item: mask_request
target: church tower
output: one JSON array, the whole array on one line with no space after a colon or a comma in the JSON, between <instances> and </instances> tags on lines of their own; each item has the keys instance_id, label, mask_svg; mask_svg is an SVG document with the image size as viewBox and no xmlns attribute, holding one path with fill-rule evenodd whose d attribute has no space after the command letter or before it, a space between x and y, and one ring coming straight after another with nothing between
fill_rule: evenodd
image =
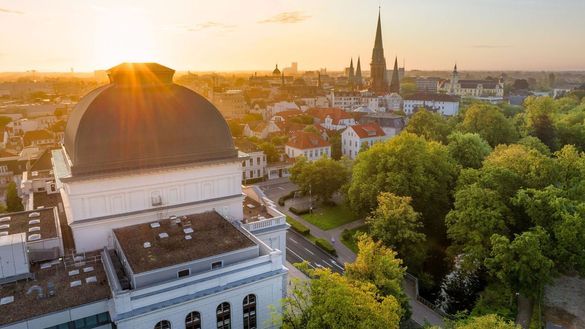
<instances>
[{"instance_id":1,"label":"church tower","mask_svg":"<svg viewBox=\"0 0 585 329\"><path fill-rule=\"evenodd\" d=\"M357 87L361 88L363 84L363 81L361 69L360 57L358 57L357 65L356 69L355 78L355 83Z\"/></svg>"},{"instance_id":2,"label":"church tower","mask_svg":"<svg viewBox=\"0 0 585 329\"><path fill-rule=\"evenodd\" d=\"M454 95L456 94L457 85L459 84L459 77L457 69L457 64L455 64L450 83L449 94Z\"/></svg>"},{"instance_id":3,"label":"church tower","mask_svg":"<svg viewBox=\"0 0 585 329\"><path fill-rule=\"evenodd\" d=\"M380 12L379 12L374 46L372 54L372 60L370 65L371 67L370 71L371 77L371 83L370 90L374 92L379 94L383 94L387 93L389 89L387 80L386 75L386 63L384 55L383 45L382 38L381 23Z\"/></svg>"},{"instance_id":4,"label":"church tower","mask_svg":"<svg viewBox=\"0 0 585 329\"><path fill-rule=\"evenodd\" d=\"M399 71L397 62L397 58L396 56L395 60L392 77L390 85L390 92L393 93L399 93L400 91L400 84Z\"/></svg>"},{"instance_id":5,"label":"church tower","mask_svg":"<svg viewBox=\"0 0 585 329\"><path fill-rule=\"evenodd\" d=\"M355 78L353 62L353 58L351 58L349 70L348 77L348 84L353 87L354 86L354 82Z\"/></svg>"}]
</instances>

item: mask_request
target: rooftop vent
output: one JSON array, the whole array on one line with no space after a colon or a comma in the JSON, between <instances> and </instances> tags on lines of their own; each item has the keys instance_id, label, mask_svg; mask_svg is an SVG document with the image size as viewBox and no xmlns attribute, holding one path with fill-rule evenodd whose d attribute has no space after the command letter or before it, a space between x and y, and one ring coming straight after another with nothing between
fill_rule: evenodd
<instances>
[{"instance_id":1,"label":"rooftop vent","mask_svg":"<svg viewBox=\"0 0 585 329\"><path fill-rule=\"evenodd\" d=\"M83 267L83 272L86 273L94 271L94 267L93 266L89 266L84 268Z\"/></svg>"},{"instance_id":2,"label":"rooftop vent","mask_svg":"<svg viewBox=\"0 0 585 329\"><path fill-rule=\"evenodd\" d=\"M184 228L183 231L186 234L190 234L194 232L194 230L190 227L186 227L188 228Z\"/></svg>"},{"instance_id":3,"label":"rooftop vent","mask_svg":"<svg viewBox=\"0 0 585 329\"><path fill-rule=\"evenodd\" d=\"M29 220L28 224L31 225L40 224L40 220L39 219L35 219L33 220Z\"/></svg>"},{"instance_id":4,"label":"rooftop vent","mask_svg":"<svg viewBox=\"0 0 585 329\"><path fill-rule=\"evenodd\" d=\"M97 280L96 276L90 276L92 277L88 277L85 279L86 283L97 283Z\"/></svg>"},{"instance_id":5,"label":"rooftop vent","mask_svg":"<svg viewBox=\"0 0 585 329\"><path fill-rule=\"evenodd\" d=\"M68 272L68 275L71 276L78 275L80 273L78 269L74 270L72 270Z\"/></svg>"},{"instance_id":6,"label":"rooftop vent","mask_svg":"<svg viewBox=\"0 0 585 329\"><path fill-rule=\"evenodd\" d=\"M150 248L151 247L151 243L149 242L145 242L144 241L143 246L145 249L147 248Z\"/></svg>"},{"instance_id":7,"label":"rooftop vent","mask_svg":"<svg viewBox=\"0 0 585 329\"><path fill-rule=\"evenodd\" d=\"M39 217L40 215L40 213L38 212L33 212L29 214L28 217L31 218Z\"/></svg>"},{"instance_id":8,"label":"rooftop vent","mask_svg":"<svg viewBox=\"0 0 585 329\"><path fill-rule=\"evenodd\" d=\"M28 237L28 241L36 241L41 239L41 234L32 234Z\"/></svg>"},{"instance_id":9,"label":"rooftop vent","mask_svg":"<svg viewBox=\"0 0 585 329\"><path fill-rule=\"evenodd\" d=\"M44 206L39 206L35 209L43 209L46 207Z\"/></svg>"},{"instance_id":10,"label":"rooftop vent","mask_svg":"<svg viewBox=\"0 0 585 329\"><path fill-rule=\"evenodd\" d=\"M43 263L40 265L40 269L47 269L51 268L53 264L50 262L46 262L48 263Z\"/></svg>"},{"instance_id":11,"label":"rooftop vent","mask_svg":"<svg viewBox=\"0 0 585 329\"><path fill-rule=\"evenodd\" d=\"M13 302L14 302L14 296L6 296L8 297L4 297L0 299L0 305L4 305L9 304Z\"/></svg>"},{"instance_id":12,"label":"rooftop vent","mask_svg":"<svg viewBox=\"0 0 585 329\"><path fill-rule=\"evenodd\" d=\"M81 286L82 283L81 280L78 280L70 282L70 287L73 287L71 288Z\"/></svg>"},{"instance_id":13,"label":"rooftop vent","mask_svg":"<svg viewBox=\"0 0 585 329\"><path fill-rule=\"evenodd\" d=\"M0 236L6 236L10 234L6 231L0 231Z\"/></svg>"},{"instance_id":14,"label":"rooftop vent","mask_svg":"<svg viewBox=\"0 0 585 329\"><path fill-rule=\"evenodd\" d=\"M38 175L38 171L33 171L31 174L32 177L37 177Z\"/></svg>"},{"instance_id":15,"label":"rooftop vent","mask_svg":"<svg viewBox=\"0 0 585 329\"><path fill-rule=\"evenodd\" d=\"M170 236L165 232L161 232L163 233L159 233L158 236L160 239L168 238Z\"/></svg>"},{"instance_id":16,"label":"rooftop vent","mask_svg":"<svg viewBox=\"0 0 585 329\"><path fill-rule=\"evenodd\" d=\"M5 216L7 217L2 217L0 218L0 222L7 222L11 220L11 217L9 216Z\"/></svg>"},{"instance_id":17,"label":"rooftop vent","mask_svg":"<svg viewBox=\"0 0 585 329\"><path fill-rule=\"evenodd\" d=\"M152 223L150 225L151 228L158 228L160 227L160 223L156 222Z\"/></svg>"},{"instance_id":18,"label":"rooftop vent","mask_svg":"<svg viewBox=\"0 0 585 329\"><path fill-rule=\"evenodd\" d=\"M192 236L190 235L185 235L185 240L191 240L192 238Z\"/></svg>"},{"instance_id":19,"label":"rooftop vent","mask_svg":"<svg viewBox=\"0 0 585 329\"><path fill-rule=\"evenodd\" d=\"M30 227L28 231L29 233L32 232L38 232L42 229L38 226L33 226L35 227Z\"/></svg>"},{"instance_id":20,"label":"rooftop vent","mask_svg":"<svg viewBox=\"0 0 585 329\"><path fill-rule=\"evenodd\" d=\"M0 224L0 229L9 229L10 225L11 224L2 224L1 226Z\"/></svg>"}]
</instances>

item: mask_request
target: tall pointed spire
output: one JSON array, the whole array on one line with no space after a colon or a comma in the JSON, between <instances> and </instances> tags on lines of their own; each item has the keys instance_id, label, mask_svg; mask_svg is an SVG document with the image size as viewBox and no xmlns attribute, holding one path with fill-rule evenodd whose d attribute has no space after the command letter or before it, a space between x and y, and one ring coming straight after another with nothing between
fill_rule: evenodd
<instances>
[{"instance_id":1,"label":"tall pointed spire","mask_svg":"<svg viewBox=\"0 0 585 329\"><path fill-rule=\"evenodd\" d=\"M360 57L358 56L357 66L356 69L355 78L355 82L358 87L361 87L363 84L363 80L362 76L361 69Z\"/></svg>"},{"instance_id":2,"label":"tall pointed spire","mask_svg":"<svg viewBox=\"0 0 585 329\"><path fill-rule=\"evenodd\" d=\"M372 53L372 60L370 66L371 83L370 90L378 94L384 94L388 92L388 83L386 73L386 63L384 55L383 45L382 41L381 20L380 9L379 11L375 41L374 47Z\"/></svg>"},{"instance_id":3,"label":"tall pointed spire","mask_svg":"<svg viewBox=\"0 0 585 329\"><path fill-rule=\"evenodd\" d=\"M349 70L348 75L348 82L352 87L354 84L355 75L354 73L353 58L351 58Z\"/></svg>"},{"instance_id":4,"label":"tall pointed spire","mask_svg":"<svg viewBox=\"0 0 585 329\"><path fill-rule=\"evenodd\" d=\"M395 60L392 77L390 85L390 92L395 93L399 93L400 91L400 84L398 66L397 62L397 58L396 56Z\"/></svg>"}]
</instances>

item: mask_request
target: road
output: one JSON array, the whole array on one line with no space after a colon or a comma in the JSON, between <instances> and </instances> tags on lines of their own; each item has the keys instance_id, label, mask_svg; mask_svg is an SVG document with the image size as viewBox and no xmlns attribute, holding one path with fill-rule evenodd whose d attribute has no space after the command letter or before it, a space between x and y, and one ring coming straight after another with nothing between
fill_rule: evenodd
<instances>
[{"instance_id":1,"label":"road","mask_svg":"<svg viewBox=\"0 0 585 329\"><path fill-rule=\"evenodd\" d=\"M301 235L294 231L289 229L287 233L287 249L286 258L289 263L297 263L307 261L312 268L322 268L324 267L329 268L333 271L339 273L343 273L344 269L343 264L339 264L333 257L308 241Z\"/></svg>"}]
</instances>

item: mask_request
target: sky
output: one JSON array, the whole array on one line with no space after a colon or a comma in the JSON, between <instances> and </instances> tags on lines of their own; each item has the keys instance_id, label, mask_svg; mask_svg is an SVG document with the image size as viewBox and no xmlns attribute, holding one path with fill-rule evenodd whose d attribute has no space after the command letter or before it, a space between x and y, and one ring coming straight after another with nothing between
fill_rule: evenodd
<instances>
[{"instance_id":1,"label":"sky","mask_svg":"<svg viewBox=\"0 0 585 329\"><path fill-rule=\"evenodd\" d=\"M456 62L460 70L585 70L585 0L280 0L52 0L0 0L0 71L68 71L72 68L77 72L108 68L125 61L154 61L178 70L205 71L269 71L278 63L281 69L297 61L300 70L320 69L340 70L349 65L349 60L361 56L363 69L368 70L374 40L378 7L381 6L383 39L387 65L392 66L395 55L410 70L450 70Z\"/></svg>"}]
</instances>

